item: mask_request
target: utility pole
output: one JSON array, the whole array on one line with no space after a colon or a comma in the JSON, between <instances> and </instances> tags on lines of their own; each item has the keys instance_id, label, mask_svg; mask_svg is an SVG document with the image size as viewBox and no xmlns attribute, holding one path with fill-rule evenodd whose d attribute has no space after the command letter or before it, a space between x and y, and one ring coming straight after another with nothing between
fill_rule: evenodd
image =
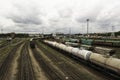
<instances>
[{"instance_id":1,"label":"utility pole","mask_svg":"<svg viewBox=\"0 0 120 80\"><path fill-rule=\"evenodd\" d=\"M42 29L42 34L44 34L44 26Z\"/></svg>"},{"instance_id":2,"label":"utility pole","mask_svg":"<svg viewBox=\"0 0 120 80\"><path fill-rule=\"evenodd\" d=\"M1 29L1 34L3 34L3 29Z\"/></svg>"},{"instance_id":3,"label":"utility pole","mask_svg":"<svg viewBox=\"0 0 120 80\"><path fill-rule=\"evenodd\" d=\"M41 28L42 32L42 37L44 37L44 27L41 27L42 29Z\"/></svg>"},{"instance_id":4,"label":"utility pole","mask_svg":"<svg viewBox=\"0 0 120 80\"><path fill-rule=\"evenodd\" d=\"M114 26L112 26L112 30L111 37L115 37L114 30Z\"/></svg>"},{"instance_id":5,"label":"utility pole","mask_svg":"<svg viewBox=\"0 0 120 80\"><path fill-rule=\"evenodd\" d=\"M87 37L89 33L89 19L85 20L87 21Z\"/></svg>"},{"instance_id":6,"label":"utility pole","mask_svg":"<svg viewBox=\"0 0 120 80\"><path fill-rule=\"evenodd\" d=\"M114 33L114 26L112 26L112 30Z\"/></svg>"},{"instance_id":7,"label":"utility pole","mask_svg":"<svg viewBox=\"0 0 120 80\"><path fill-rule=\"evenodd\" d=\"M71 28L69 28L69 39L71 36Z\"/></svg>"}]
</instances>

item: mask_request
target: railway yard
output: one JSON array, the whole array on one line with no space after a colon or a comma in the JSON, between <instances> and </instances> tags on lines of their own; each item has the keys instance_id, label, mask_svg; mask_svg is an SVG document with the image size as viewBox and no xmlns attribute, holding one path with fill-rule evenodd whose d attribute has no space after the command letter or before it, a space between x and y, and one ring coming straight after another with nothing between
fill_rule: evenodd
<instances>
[{"instance_id":1,"label":"railway yard","mask_svg":"<svg viewBox=\"0 0 120 80\"><path fill-rule=\"evenodd\" d=\"M77 49L72 47L71 48L73 48L72 54L70 54L72 53L66 50L69 49L65 47L69 47L61 43L56 47L58 43L54 41L45 40L41 39L37 39L23 38L16 38L9 41L5 40L1 40L0 43L0 80L120 80L120 60L118 56L117 59L113 59L113 60L118 61L115 66L113 65L112 67L114 68L111 68L112 63L106 64L105 63L105 68L102 63L102 65L92 61L96 58L94 58L90 56L88 59L88 56L90 55L95 56L91 53L84 58L86 59L83 59L83 57L74 55L75 54L80 52L80 50ZM118 47L114 49L118 50L117 51L117 55L120 54L120 48ZM87 54L85 51L83 54ZM103 59L105 58L101 57L99 58ZM81 54L83 52L79 53ZM70 45L69 48L70 49ZM107 64L107 68L106 66ZM117 64L117 68L116 66Z\"/></svg>"},{"instance_id":2,"label":"railway yard","mask_svg":"<svg viewBox=\"0 0 120 80\"><path fill-rule=\"evenodd\" d=\"M0 0L0 80L120 80L120 0Z\"/></svg>"},{"instance_id":3,"label":"railway yard","mask_svg":"<svg viewBox=\"0 0 120 80\"><path fill-rule=\"evenodd\" d=\"M120 0L0 0L0 80L120 80Z\"/></svg>"}]
</instances>

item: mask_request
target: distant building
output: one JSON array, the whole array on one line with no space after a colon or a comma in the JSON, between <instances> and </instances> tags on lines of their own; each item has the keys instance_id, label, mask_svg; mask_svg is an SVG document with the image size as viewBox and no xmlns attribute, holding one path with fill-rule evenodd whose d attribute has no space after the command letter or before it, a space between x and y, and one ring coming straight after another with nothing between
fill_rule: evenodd
<instances>
[{"instance_id":1,"label":"distant building","mask_svg":"<svg viewBox=\"0 0 120 80\"><path fill-rule=\"evenodd\" d=\"M52 37L56 39L60 39L60 38L64 37L64 33L54 33L53 32Z\"/></svg>"},{"instance_id":2,"label":"distant building","mask_svg":"<svg viewBox=\"0 0 120 80\"><path fill-rule=\"evenodd\" d=\"M29 34L29 37L40 37L40 34Z\"/></svg>"}]
</instances>

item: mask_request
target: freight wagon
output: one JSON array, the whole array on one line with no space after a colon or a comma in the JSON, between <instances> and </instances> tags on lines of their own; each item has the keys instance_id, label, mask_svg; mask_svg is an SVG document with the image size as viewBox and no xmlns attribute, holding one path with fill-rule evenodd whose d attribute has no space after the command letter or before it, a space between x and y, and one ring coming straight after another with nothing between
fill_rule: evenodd
<instances>
[{"instance_id":1,"label":"freight wagon","mask_svg":"<svg viewBox=\"0 0 120 80\"><path fill-rule=\"evenodd\" d=\"M89 39L85 38L87 39L82 38L81 40L80 38L80 42L83 44L88 45L95 45L108 46L120 47L120 40L115 40L101 39Z\"/></svg>"}]
</instances>

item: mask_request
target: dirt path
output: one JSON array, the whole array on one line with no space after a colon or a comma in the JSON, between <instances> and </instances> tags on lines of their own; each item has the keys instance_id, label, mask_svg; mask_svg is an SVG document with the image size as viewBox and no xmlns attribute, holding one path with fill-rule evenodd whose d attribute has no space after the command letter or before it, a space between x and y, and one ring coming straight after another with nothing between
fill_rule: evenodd
<instances>
[{"instance_id":1,"label":"dirt path","mask_svg":"<svg viewBox=\"0 0 120 80\"><path fill-rule=\"evenodd\" d=\"M54 67L54 70L58 73L65 79L67 76L53 63L55 62L53 62L45 55L43 51L42 51L38 48L35 49L39 52L39 53L45 60L45 61L49 63L47 64L52 66L53 69Z\"/></svg>"},{"instance_id":2,"label":"dirt path","mask_svg":"<svg viewBox=\"0 0 120 80\"><path fill-rule=\"evenodd\" d=\"M30 48L29 47L29 52L32 63L33 69L35 74L36 80L48 80L43 71L41 68L33 55L33 54Z\"/></svg>"},{"instance_id":3,"label":"dirt path","mask_svg":"<svg viewBox=\"0 0 120 80\"><path fill-rule=\"evenodd\" d=\"M20 49L19 47L15 55L15 56L11 65L9 77L8 79L11 80L16 80L16 75L18 71L17 66L18 68L18 60L20 56L20 53L24 44L23 43L20 47Z\"/></svg>"}]
</instances>

